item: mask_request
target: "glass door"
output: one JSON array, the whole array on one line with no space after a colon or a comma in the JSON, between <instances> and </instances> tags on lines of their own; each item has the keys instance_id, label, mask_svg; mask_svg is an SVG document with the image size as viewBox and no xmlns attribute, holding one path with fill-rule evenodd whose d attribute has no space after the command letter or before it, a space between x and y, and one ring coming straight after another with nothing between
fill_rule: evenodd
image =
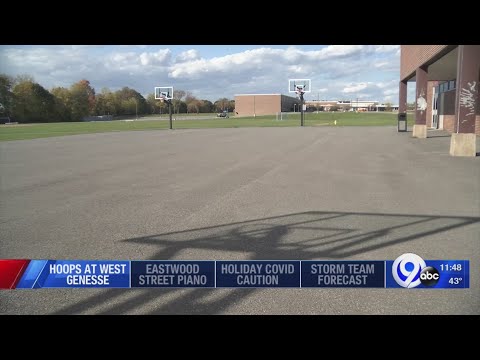
<instances>
[{"instance_id":1,"label":"glass door","mask_svg":"<svg viewBox=\"0 0 480 360\"><path fill-rule=\"evenodd\" d=\"M432 128L437 129L439 128L438 109L438 98L439 88L440 87L437 86L433 87L432 102Z\"/></svg>"}]
</instances>

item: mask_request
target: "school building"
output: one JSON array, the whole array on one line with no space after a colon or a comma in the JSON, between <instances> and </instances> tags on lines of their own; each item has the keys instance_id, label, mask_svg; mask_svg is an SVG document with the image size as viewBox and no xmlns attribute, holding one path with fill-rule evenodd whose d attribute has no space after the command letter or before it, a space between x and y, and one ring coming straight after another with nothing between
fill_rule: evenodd
<instances>
[{"instance_id":1,"label":"school building","mask_svg":"<svg viewBox=\"0 0 480 360\"><path fill-rule=\"evenodd\" d=\"M401 45L401 57L399 91L399 113L406 113L407 107L407 90L409 85L415 86L415 123L413 129L413 136L417 138L427 138L427 128L434 129L443 129L451 133L450 154L454 156L476 156L476 136L480 136L480 117L479 94L480 68L480 45Z\"/></svg>"},{"instance_id":2,"label":"school building","mask_svg":"<svg viewBox=\"0 0 480 360\"><path fill-rule=\"evenodd\" d=\"M253 117L265 115L273 115L280 112L288 112L299 111L300 99L293 97L280 94L240 94L235 96L235 108L236 116L253 116Z\"/></svg>"}]
</instances>

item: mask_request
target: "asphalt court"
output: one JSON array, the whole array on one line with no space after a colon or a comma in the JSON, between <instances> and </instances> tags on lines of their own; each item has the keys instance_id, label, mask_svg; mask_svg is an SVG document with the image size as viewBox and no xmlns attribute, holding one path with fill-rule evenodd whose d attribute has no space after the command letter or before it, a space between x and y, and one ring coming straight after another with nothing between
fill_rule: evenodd
<instances>
[{"instance_id":1,"label":"asphalt court","mask_svg":"<svg viewBox=\"0 0 480 360\"><path fill-rule=\"evenodd\" d=\"M0 312L4 314L446 314L480 314L480 283L475 271L480 266L480 158L462 158L449 156L450 137L446 132L430 131L428 139L413 139L410 133L397 133L395 127L307 127L303 128L260 128L142 131L90 134L0 143L0 258L63 259L89 259L266 260L273 259L392 260L406 252L413 252L426 259L469 259L471 268L470 289L455 290L341 289L57 289L0 291Z\"/></svg>"}]
</instances>

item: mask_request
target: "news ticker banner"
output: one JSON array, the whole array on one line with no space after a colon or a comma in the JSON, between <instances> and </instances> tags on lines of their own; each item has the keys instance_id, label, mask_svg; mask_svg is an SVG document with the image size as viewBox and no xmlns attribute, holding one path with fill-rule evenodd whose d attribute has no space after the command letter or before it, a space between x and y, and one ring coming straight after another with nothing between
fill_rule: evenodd
<instances>
[{"instance_id":1,"label":"news ticker banner","mask_svg":"<svg viewBox=\"0 0 480 360\"><path fill-rule=\"evenodd\" d=\"M281 260L269 261L265 260L239 261L190 261L158 260L136 261L104 260L0 260L0 289L78 288L432 288L436 289L469 288L469 260L425 260L414 254L404 254L395 260L375 261L357 261Z\"/></svg>"}]
</instances>

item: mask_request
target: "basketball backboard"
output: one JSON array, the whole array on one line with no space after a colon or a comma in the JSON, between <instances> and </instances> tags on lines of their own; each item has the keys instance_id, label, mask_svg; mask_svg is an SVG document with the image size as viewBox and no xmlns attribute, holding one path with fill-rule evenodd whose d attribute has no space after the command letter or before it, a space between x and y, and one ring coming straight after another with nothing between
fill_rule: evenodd
<instances>
[{"instance_id":1,"label":"basketball backboard","mask_svg":"<svg viewBox=\"0 0 480 360\"><path fill-rule=\"evenodd\" d=\"M171 87L155 87L155 99L171 100L173 97L173 87L169 86Z\"/></svg>"},{"instance_id":2,"label":"basketball backboard","mask_svg":"<svg viewBox=\"0 0 480 360\"><path fill-rule=\"evenodd\" d=\"M289 93L296 93L300 92L307 93L311 92L311 79L289 79Z\"/></svg>"}]
</instances>

